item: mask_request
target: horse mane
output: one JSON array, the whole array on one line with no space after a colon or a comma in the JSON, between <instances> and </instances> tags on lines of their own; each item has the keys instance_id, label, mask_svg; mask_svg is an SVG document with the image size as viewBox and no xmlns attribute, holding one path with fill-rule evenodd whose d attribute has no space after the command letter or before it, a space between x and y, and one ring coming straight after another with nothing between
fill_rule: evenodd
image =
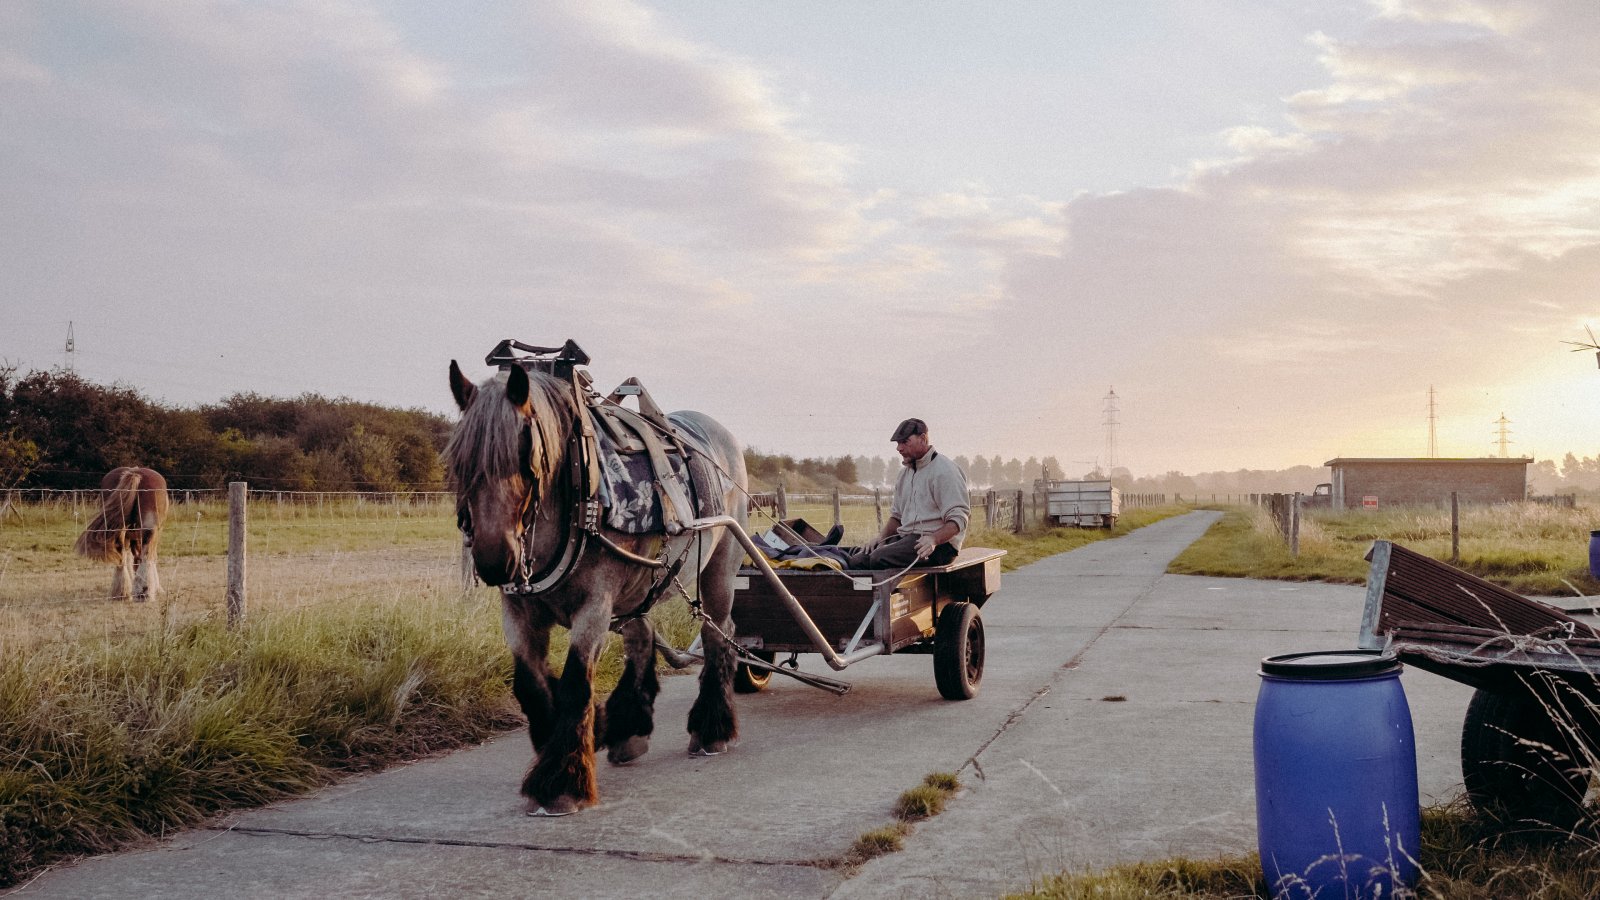
<instances>
[{"instance_id":1,"label":"horse mane","mask_svg":"<svg viewBox=\"0 0 1600 900\"><path fill-rule=\"evenodd\" d=\"M136 501L142 476L136 468L127 468L122 470L115 486L103 491L99 511L76 541L74 548L78 554L96 561L113 563L118 561L122 553L128 512Z\"/></svg>"},{"instance_id":2,"label":"horse mane","mask_svg":"<svg viewBox=\"0 0 1600 900\"><path fill-rule=\"evenodd\" d=\"M442 454L451 489L459 495L468 490L477 478L498 479L522 474L521 442L524 422L516 407L505 399L505 385L500 378L491 378L478 385L477 393L450 436ZM549 484L563 462L567 437L578 414L570 385L535 371L529 374L533 440L527 462L534 478L541 485Z\"/></svg>"}]
</instances>

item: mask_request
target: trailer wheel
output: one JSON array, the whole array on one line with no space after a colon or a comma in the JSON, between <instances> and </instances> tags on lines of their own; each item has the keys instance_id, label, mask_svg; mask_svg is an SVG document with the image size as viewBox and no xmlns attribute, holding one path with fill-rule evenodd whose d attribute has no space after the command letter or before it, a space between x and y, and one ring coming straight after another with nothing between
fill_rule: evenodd
<instances>
[{"instance_id":1,"label":"trailer wheel","mask_svg":"<svg viewBox=\"0 0 1600 900\"><path fill-rule=\"evenodd\" d=\"M934 665L935 680L941 696L949 700L967 700L977 695L983 672L985 649L984 629L978 607L968 602L948 603L939 615L935 636Z\"/></svg>"},{"instance_id":2,"label":"trailer wheel","mask_svg":"<svg viewBox=\"0 0 1600 900\"><path fill-rule=\"evenodd\" d=\"M747 694L756 693L765 689L771 681L773 672L754 668L744 663L738 663L732 683L735 693ZM758 658L770 663L775 659L775 654L769 651L754 650L750 652Z\"/></svg>"},{"instance_id":3,"label":"trailer wheel","mask_svg":"<svg viewBox=\"0 0 1600 900\"><path fill-rule=\"evenodd\" d=\"M1547 705L1529 690L1490 691L1479 689L1471 699L1463 725L1461 760L1465 786L1470 802L1481 815L1501 821L1569 831L1584 819L1584 805L1594 772L1582 741L1568 725L1558 725L1547 711Z\"/></svg>"}]
</instances>

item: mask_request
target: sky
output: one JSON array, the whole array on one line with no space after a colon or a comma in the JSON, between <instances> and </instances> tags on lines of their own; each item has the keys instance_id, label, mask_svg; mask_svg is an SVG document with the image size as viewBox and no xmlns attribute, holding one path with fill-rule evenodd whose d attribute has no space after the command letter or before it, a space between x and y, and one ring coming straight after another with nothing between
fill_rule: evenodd
<instances>
[{"instance_id":1,"label":"sky","mask_svg":"<svg viewBox=\"0 0 1600 900\"><path fill-rule=\"evenodd\" d=\"M15 0L0 5L0 362L27 370L67 366L91 381L125 384L176 407L215 403L236 392L337 397L454 414L445 372L455 358L474 379L492 375L481 359L499 339L583 346L600 389L636 375L665 409L701 409L755 448L797 456L890 455L889 435L902 417L926 419L935 447L955 455L1056 456L1069 470L1116 464L1142 474L1318 465L1337 456L1427 456L1452 456L1498 455L1502 414L1511 456L1599 455L1600 372L1593 351L1570 352L1600 323L1600 8L1593 0L1180 0L1161 2L878 0L571 0L474 2L305 0Z\"/></svg>"}]
</instances>

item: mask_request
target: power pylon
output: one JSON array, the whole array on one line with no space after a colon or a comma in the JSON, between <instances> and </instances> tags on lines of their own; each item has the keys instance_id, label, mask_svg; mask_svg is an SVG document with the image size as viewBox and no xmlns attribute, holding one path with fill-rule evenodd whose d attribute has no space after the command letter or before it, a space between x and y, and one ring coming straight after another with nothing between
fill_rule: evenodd
<instances>
[{"instance_id":1,"label":"power pylon","mask_svg":"<svg viewBox=\"0 0 1600 900\"><path fill-rule=\"evenodd\" d=\"M1437 458L1436 427L1436 408L1434 387L1430 385L1428 392L1428 458Z\"/></svg>"},{"instance_id":2,"label":"power pylon","mask_svg":"<svg viewBox=\"0 0 1600 900\"><path fill-rule=\"evenodd\" d=\"M1509 438L1510 431L1508 427L1510 423L1503 411L1501 416L1496 422L1498 429L1497 443L1500 458L1508 458L1508 444L1513 443Z\"/></svg>"},{"instance_id":3,"label":"power pylon","mask_svg":"<svg viewBox=\"0 0 1600 900\"><path fill-rule=\"evenodd\" d=\"M1104 414L1102 423L1106 430L1106 447L1107 469L1108 473L1115 468L1116 436L1116 430L1120 423L1117 418L1119 411L1118 403L1119 399L1113 388L1109 388L1108 393L1104 398Z\"/></svg>"}]
</instances>

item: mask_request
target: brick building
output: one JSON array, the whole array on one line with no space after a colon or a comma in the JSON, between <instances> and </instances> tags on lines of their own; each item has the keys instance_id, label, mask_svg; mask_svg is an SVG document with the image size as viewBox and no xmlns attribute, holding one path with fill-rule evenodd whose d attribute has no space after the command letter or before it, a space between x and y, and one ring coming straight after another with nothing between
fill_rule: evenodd
<instances>
[{"instance_id":1,"label":"brick building","mask_svg":"<svg viewBox=\"0 0 1600 900\"><path fill-rule=\"evenodd\" d=\"M1332 470L1332 510L1382 508L1397 505L1433 505L1448 502L1451 492L1457 492L1459 502L1477 504L1521 501L1527 498L1527 467L1534 461L1530 458L1490 458L1337 458L1323 463Z\"/></svg>"}]
</instances>

